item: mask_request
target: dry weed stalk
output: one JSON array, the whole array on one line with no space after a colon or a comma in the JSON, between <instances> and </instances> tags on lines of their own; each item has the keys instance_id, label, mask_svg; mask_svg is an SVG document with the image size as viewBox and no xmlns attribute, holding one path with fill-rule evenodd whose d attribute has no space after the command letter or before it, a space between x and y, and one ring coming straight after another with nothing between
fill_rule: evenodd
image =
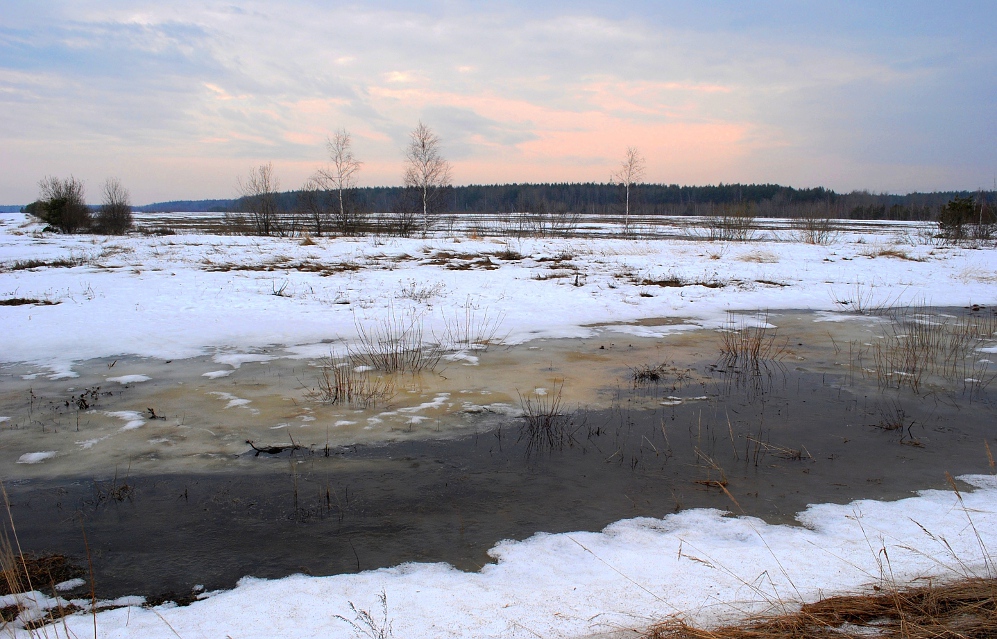
<instances>
[{"instance_id":1,"label":"dry weed stalk","mask_svg":"<svg viewBox=\"0 0 997 639\"><path fill-rule=\"evenodd\" d=\"M70 636L64 617L81 609L59 597L55 587L56 583L81 576L83 572L70 564L65 556L55 555L36 557L22 551L12 515L10 501L4 485L0 481L0 490L6 511L9 530L5 526L0 532L0 595L13 595L14 603L0 609L0 627L16 637L18 626L27 631L29 637L48 639L50 627L55 637L59 636L58 630L52 625L63 618L63 629L66 637ZM44 595L39 591L43 587L51 588L53 605L43 600Z\"/></svg>"},{"instance_id":2,"label":"dry weed stalk","mask_svg":"<svg viewBox=\"0 0 997 639\"><path fill-rule=\"evenodd\" d=\"M369 639L389 639L394 636L392 627L393 621L389 618L386 593L382 590L378 595L381 609L380 621L370 611L363 609L358 609L351 600L349 606L355 617L353 621L341 615L335 614L334 618L339 619L349 625L357 637L365 637Z\"/></svg>"},{"instance_id":3,"label":"dry weed stalk","mask_svg":"<svg viewBox=\"0 0 997 639\"><path fill-rule=\"evenodd\" d=\"M499 330L504 319L504 313L494 316L489 314L489 309L477 309L468 298L465 304L463 314L456 310L451 317L445 313L443 317L445 326L443 337L437 340L451 350L485 349L496 340Z\"/></svg>"}]
</instances>

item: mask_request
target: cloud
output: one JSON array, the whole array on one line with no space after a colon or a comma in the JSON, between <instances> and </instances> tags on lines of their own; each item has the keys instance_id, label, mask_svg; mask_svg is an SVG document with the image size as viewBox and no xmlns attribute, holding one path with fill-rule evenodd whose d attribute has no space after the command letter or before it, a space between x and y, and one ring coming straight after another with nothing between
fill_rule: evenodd
<instances>
[{"instance_id":1,"label":"cloud","mask_svg":"<svg viewBox=\"0 0 997 639\"><path fill-rule=\"evenodd\" d=\"M461 182L597 179L614 167L621 149L637 143L662 181L756 181L827 185L839 189L971 188L989 184L997 159L993 83L987 83L997 58L994 47L980 46L997 11L990 3L965 2L955 9L906 4L903 11L861 3L796 7L782 3L687 3L683 2L577 3L567 8L533 3L460 3L338 5L311 1L218 3L111 0L94 4L61 2L6 8L0 39L0 159L9 170L0 175L0 202L28 202L41 175L72 172L99 183L107 174L128 171L135 200L215 196L231 187L234 168L272 159L288 185L302 180L324 160L324 139L341 126L353 131L367 184L399 183L407 134L420 118L440 133ZM169 165L169 184L134 167Z\"/></svg>"}]
</instances>

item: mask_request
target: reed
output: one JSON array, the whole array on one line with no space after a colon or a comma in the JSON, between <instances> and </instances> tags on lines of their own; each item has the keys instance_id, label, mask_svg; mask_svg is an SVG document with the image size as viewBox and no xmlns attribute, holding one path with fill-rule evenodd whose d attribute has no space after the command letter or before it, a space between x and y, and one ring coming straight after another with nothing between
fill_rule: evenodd
<instances>
[{"instance_id":1,"label":"reed","mask_svg":"<svg viewBox=\"0 0 997 639\"><path fill-rule=\"evenodd\" d=\"M758 370L762 362L779 361L785 357L785 344L778 344L776 330L769 328L767 314L758 314L756 323L749 325L743 317L735 321L735 314L728 312L728 319L721 332L720 361L729 368Z\"/></svg>"},{"instance_id":2,"label":"reed","mask_svg":"<svg viewBox=\"0 0 997 639\"><path fill-rule=\"evenodd\" d=\"M544 394L519 395L520 406L523 412L522 417L524 421L520 439L527 439L527 453L552 451L561 449L572 441L572 435L569 428L569 421L562 410L562 399L563 381L559 383L555 380L550 391Z\"/></svg>"},{"instance_id":3,"label":"reed","mask_svg":"<svg viewBox=\"0 0 997 639\"><path fill-rule=\"evenodd\" d=\"M895 310L890 316L890 321L881 338L871 346L874 368L880 387L909 388L917 394L926 380L933 377L949 382L962 382L971 392L985 389L997 376L997 370L991 368L985 358L980 357L979 349L997 340L997 315L964 315L957 317L944 315L922 303Z\"/></svg>"},{"instance_id":4,"label":"reed","mask_svg":"<svg viewBox=\"0 0 997 639\"><path fill-rule=\"evenodd\" d=\"M361 409L372 408L381 402L388 401L395 393L394 383L390 380L358 368L350 357L335 357L330 355L320 361L320 371L315 388L309 390L306 395L309 399L329 404L339 404Z\"/></svg>"},{"instance_id":5,"label":"reed","mask_svg":"<svg viewBox=\"0 0 997 639\"><path fill-rule=\"evenodd\" d=\"M435 372L446 350L439 344L431 342L426 334L422 315L413 310L406 314L397 314L392 307L382 320L367 324L355 320L358 336L357 342L349 348L349 358L357 364L370 367L386 373L419 373L424 371Z\"/></svg>"}]
</instances>

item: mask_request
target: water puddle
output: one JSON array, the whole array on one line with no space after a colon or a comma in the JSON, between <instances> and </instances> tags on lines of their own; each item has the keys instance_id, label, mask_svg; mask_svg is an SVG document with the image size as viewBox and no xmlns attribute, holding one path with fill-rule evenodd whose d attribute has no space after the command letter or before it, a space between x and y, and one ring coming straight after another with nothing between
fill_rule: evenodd
<instances>
[{"instance_id":1,"label":"water puddle","mask_svg":"<svg viewBox=\"0 0 997 639\"><path fill-rule=\"evenodd\" d=\"M766 326L778 358L752 361L719 358L724 339L718 331L673 330L675 323L647 321L640 328L663 331L651 337L605 328L592 339L547 341L474 353L474 362L455 360L438 374L407 377L385 404L360 410L327 405L308 398L319 360L289 359L276 352L216 355L177 363L128 359L80 364L77 378L52 380L34 369L7 367L0 410L0 455L22 546L84 557L81 523L92 547L98 594L105 597L232 587L242 576L279 577L292 573L337 574L415 561L444 561L471 571L490 561L486 551L500 539L523 539L539 531L597 530L620 518L663 515L687 508L711 507L785 523L809 503L901 498L918 489L946 487L946 474L992 472L986 450L997 450L993 391L988 384L925 381L918 390L892 387L872 371L870 345L883 338L883 318L842 319L801 312L734 318L737 327Z\"/></svg>"}]
</instances>

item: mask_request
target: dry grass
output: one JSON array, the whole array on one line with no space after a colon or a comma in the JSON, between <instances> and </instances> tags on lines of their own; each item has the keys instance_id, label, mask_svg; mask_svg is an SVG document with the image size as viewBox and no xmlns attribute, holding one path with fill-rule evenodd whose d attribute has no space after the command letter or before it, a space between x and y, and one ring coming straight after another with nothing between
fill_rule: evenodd
<instances>
[{"instance_id":1,"label":"dry grass","mask_svg":"<svg viewBox=\"0 0 997 639\"><path fill-rule=\"evenodd\" d=\"M86 258L74 255L69 258L64 258L49 260L40 260L36 259L20 260L9 263L0 264L0 272L7 272L23 270L31 270L41 268L71 268L84 265L89 261Z\"/></svg>"},{"instance_id":2,"label":"dry grass","mask_svg":"<svg viewBox=\"0 0 997 639\"><path fill-rule=\"evenodd\" d=\"M350 357L338 358L331 356L321 361L321 369L317 382L317 386L306 394L312 400L335 405L339 404L362 409L371 408L382 402L390 400L396 390L392 381L365 371L358 371Z\"/></svg>"},{"instance_id":3,"label":"dry grass","mask_svg":"<svg viewBox=\"0 0 997 639\"><path fill-rule=\"evenodd\" d=\"M519 394L520 405L523 412L524 425L520 438L527 440L527 453L559 450L571 442L571 434L567 417L562 411L562 396L563 382L554 381L551 390L543 394L532 393L525 396Z\"/></svg>"},{"instance_id":4,"label":"dry grass","mask_svg":"<svg viewBox=\"0 0 997 639\"><path fill-rule=\"evenodd\" d=\"M654 626L643 635L644 639L786 639L833 638L837 639L900 638L906 639L977 638L997 638L997 581L987 578L970 578L951 583L881 589L873 593L838 596L803 605L798 612L747 620L742 624L709 630L697 628L680 621L668 621Z\"/></svg>"},{"instance_id":5,"label":"dry grass","mask_svg":"<svg viewBox=\"0 0 997 639\"><path fill-rule=\"evenodd\" d=\"M980 357L979 349L991 343L997 336L997 315L964 315L959 317L943 316L926 305L912 305L892 313L890 324L882 338L876 341L871 348L879 386L900 388L907 387L917 393L928 376L935 376L951 382L964 382L972 389L986 388L997 376L997 371L990 369L986 360Z\"/></svg>"},{"instance_id":6,"label":"dry grass","mask_svg":"<svg viewBox=\"0 0 997 639\"><path fill-rule=\"evenodd\" d=\"M350 346L349 357L354 363L387 373L409 373L434 372L446 351L441 345L430 342L425 332L422 316L414 311L404 315L395 314L394 309L390 309L387 315L381 320L368 324L355 320L358 334L357 344Z\"/></svg>"},{"instance_id":7,"label":"dry grass","mask_svg":"<svg viewBox=\"0 0 997 639\"><path fill-rule=\"evenodd\" d=\"M776 330L767 328L767 315L759 315L756 319L758 324L750 326L743 317L737 322L734 314L728 314L727 322L721 333L720 360L725 366L732 368L757 370L763 361L780 361L785 356L785 347L776 343Z\"/></svg>"},{"instance_id":8,"label":"dry grass","mask_svg":"<svg viewBox=\"0 0 997 639\"><path fill-rule=\"evenodd\" d=\"M922 262L926 261L924 258L911 256L907 251L898 247L880 247L859 253L863 256L871 258L884 257L916 262Z\"/></svg>"},{"instance_id":9,"label":"dry grass","mask_svg":"<svg viewBox=\"0 0 997 639\"><path fill-rule=\"evenodd\" d=\"M746 253L735 258L739 261L757 263L779 263L779 257L773 253L767 251L757 250Z\"/></svg>"},{"instance_id":10,"label":"dry grass","mask_svg":"<svg viewBox=\"0 0 997 639\"><path fill-rule=\"evenodd\" d=\"M267 262L247 264L220 262L214 262L206 258L202 262L204 271L212 272L250 271L255 272L293 272L291 271L314 273L324 277L346 272L355 272L361 270L361 265L355 262L322 263L314 261L305 260L293 263L287 256L279 256Z\"/></svg>"}]
</instances>

